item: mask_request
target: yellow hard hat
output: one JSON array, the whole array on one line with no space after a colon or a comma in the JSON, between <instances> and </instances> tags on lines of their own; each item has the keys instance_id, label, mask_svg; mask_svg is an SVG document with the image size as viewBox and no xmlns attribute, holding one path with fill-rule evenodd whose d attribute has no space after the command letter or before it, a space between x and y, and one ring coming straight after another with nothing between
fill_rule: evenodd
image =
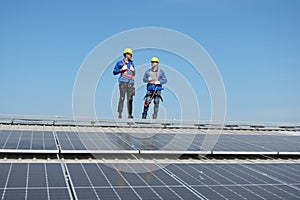
<instances>
[{"instance_id":1,"label":"yellow hard hat","mask_svg":"<svg viewBox=\"0 0 300 200\"><path fill-rule=\"evenodd\" d=\"M156 57L151 57L153 58L149 61L154 62L158 62L159 64L159 59Z\"/></svg>"},{"instance_id":2,"label":"yellow hard hat","mask_svg":"<svg viewBox=\"0 0 300 200\"><path fill-rule=\"evenodd\" d=\"M132 55L132 49L128 48L126 48L123 52L123 54L126 54L127 53Z\"/></svg>"}]
</instances>

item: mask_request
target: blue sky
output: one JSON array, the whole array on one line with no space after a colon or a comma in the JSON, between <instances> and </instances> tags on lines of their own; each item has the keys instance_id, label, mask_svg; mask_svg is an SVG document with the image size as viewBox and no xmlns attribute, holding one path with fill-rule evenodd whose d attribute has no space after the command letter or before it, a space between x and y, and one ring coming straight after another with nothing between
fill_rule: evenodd
<instances>
[{"instance_id":1,"label":"blue sky","mask_svg":"<svg viewBox=\"0 0 300 200\"><path fill-rule=\"evenodd\" d=\"M299 122L300 118L300 15L299 10L300 2L296 0L281 1L277 0L215 0L209 1L187 0L159 1L93 1L34 1L0 0L0 87L1 91L0 108L0 114L49 115L72 116L72 92L76 74L81 64L90 51L102 41L110 36L129 29L143 27L162 27L177 30L191 37L203 46L214 60L220 71L225 85L227 97L227 120L250 121L276 121ZM206 96L205 87L199 92L198 96L201 100L203 110L202 120L209 118L209 100ZM146 62L149 56L142 55L134 57L136 64L142 64ZM170 100L162 103L170 110L176 105L170 96ZM109 83L116 83L116 79L110 72L104 80L113 80ZM109 111L102 111L100 107L96 105L97 111L105 116L110 117ZM135 105L141 105L142 90L135 100ZM136 106L135 111L135 116L140 118L141 106ZM97 92L96 99L101 103L101 92ZM159 58L164 59L164 53L155 52ZM169 66L177 64L170 61ZM165 96L169 96L167 90Z\"/></svg>"}]
</instances>

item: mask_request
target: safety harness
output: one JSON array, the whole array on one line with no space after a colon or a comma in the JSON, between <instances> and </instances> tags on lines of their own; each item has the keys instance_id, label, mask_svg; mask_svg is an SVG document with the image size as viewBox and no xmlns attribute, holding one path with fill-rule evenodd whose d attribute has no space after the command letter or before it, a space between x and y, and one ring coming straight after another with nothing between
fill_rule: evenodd
<instances>
[{"instance_id":1,"label":"safety harness","mask_svg":"<svg viewBox=\"0 0 300 200\"><path fill-rule=\"evenodd\" d=\"M129 67L128 69L123 71L121 74L121 76L122 76L128 79L128 81L133 80L134 79L134 75L131 71ZM122 60L123 66L126 64L123 58ZM130 73L130 75L127 74L127 71L131 72ZM132 63L130 63L130 66L132 66Z\"/></svg>"},{"instance_id":2,"label":"safety harness","mask_svg":"<svg viewBox=\"0 0 300 200\"><path fill-rule=\"evenodd\" d=\"M145 99L144 104L144 106L147 106L145 107L149 106L149 105L153 99L157 94L157 84L153 92L153 93L148 101L145 100L147 99ZM154 81L158 81L158 78L160 73L160 69L158 69L156 76L156 80ZM150 69L150 78L151 76L153 72L153 71L154 70ZM160 95L160 99L162 100L162 98ZM146 94L145 98L146 98L147 96Z\"/></svg>"},{"instance_id":3,"label":"safety harness","mask_svg":"<svg viewBox=\"0 0 300 200\"><path fill-rule=\"evenodd\" d=\"M158 81L158 78L160 73L160 69L158 69L156 76L156 80L154 81ZM150 78L153 73L153 70L151 68L150 71Z\"/></svg>"}]
</instances>

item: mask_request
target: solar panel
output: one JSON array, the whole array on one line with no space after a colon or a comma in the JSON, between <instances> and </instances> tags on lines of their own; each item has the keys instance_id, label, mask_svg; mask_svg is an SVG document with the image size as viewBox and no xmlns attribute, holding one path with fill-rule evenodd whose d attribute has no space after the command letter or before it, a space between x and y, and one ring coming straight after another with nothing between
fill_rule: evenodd
<instances>
[{"instance_id":1,"label":"solar panel","mask_svg":"<svg viewBox=\"0 0 300 200\"><path fill-rule=\"evenodd\" d=\"M191 134L187 133L183 134L169 133L147 134L143 133L142 136L138 133L134 133L111 134L110 137L117 137L121 139L125 142L132 145L135 148L140 150L140 153L149 153L166 154L170 153L189 154L259 154L287 154L300 153L300 136L285 135L263 134L253 134L241 132L236 133L216 134L205 134L201 133L197 134Z\"/></svg>"},{"instance_id":2,"label":"solar panel","mask_svg":"<svg viewBox=\"0 0 300 200\"><path fill-rule=\"evenodd\" d=\"M239 134L241 135L235 134L222 134L213 150L215 154L220 153L231 153L235 154L242 153L252 153L250 152L256 153L260 152L263 154L282 154L290 152L300 153L300 136L293 136L273 135L275 134L270 135L264 134L265 135L259 134L251 135Z\"/></svg>"},{"instance_id":3,"label":"solar panel","mask_svg":"<svg viewBox=\"0 0 300 200\"><path fill-rule=\"evenodd\" d=\"M267 133L261 134L256 134L252 132L240 132L221 134L206 133L190 134L187 129L187 132L178 134L175 132L163 133L165 132L156 133L141 133L119 132L72 132L60 131L56 132L62 153L126 153L159 154L275 154L300 154L300 136L284 135L276 135Z\"/></svg>"},{"instance_id":4,"label":"solar panel","mask_svg":"<svg viewBox=\"0 0 300 200\"><path fill-rule=\"evenodd\" d=\"M67 185L65 176L62 167L61 163L0 163L0 195L1 199L71 199L71 194Z\"/></svg>"},{"instance_id":5,"label":"solar panel","mask_svg":"<svg viewBox=\"0 0 300 200\"><path fill-rule=\"evenodd\" d=\"M164 168L151 172L137 173L139 168L150 169L154 165L157 167L162 164L147 163L112 163L108 164L98 163L67 163L68 171L70 175L70 179L74 188L75 194L79 199L106 199L110 198L133 199L137 198L148 199L157 199L161 198L172 199L300 199L300 177L299 172L300 168L300 164L271 163L257 164L224 163L180 164L171 164ZM117 168L130 169L133 173L116 170Z\"/></svg>"},{"instance_id":6,"label":"solar panel","mask_svg":"<svg viewBox=\"0 0 300 200\"><path fill-rule=\"evenodd\" d=\"M135 148L140 150L140 153L152 153L165 154L172 153L199 154L204 153L211 154L209 153L218 154L269 154L300 153L300 137L296 136L259 135L247 134L223 134L219 135L215 134L178 134L168 133L148 134L144 134L142 138L139 134L121 133L118 133L107 136L111 138L119 138ZM209 146L203 142L211 143ZM206 140L208 136L211 140Z\"/></svg>"},{"instance_id":7,"label":"solar panel","mask_svg":"<svg viewBox=\"0 0 300 200\"><path fill-rule=\"evenodd\" d=\"M182 134L166 133L148 134L142 133L144 134L134 133L135 134L129 133L115 134L127 143L131 144L135 148L139 149L141 153L162 153L166 154L169 153L180 153L178 154L187 153L197 153L195 154L203 153L204 150L200 148L203 140L205 136L204 134Z\"/></svg>"},{"instance_id":8,"label":"solar panel","mask_svg":"<svg viewBox=\"0 0 300 200\"><path fill-rule=\"evenodd\" d=\"M75 192L78 198L96 199L97 198L104 199L107 197L111 197L125 199L137 199L135 198L145 199L158 198L163 196L170 195L169 197L176 196L180 194L183 196L196 198L197 196L190 192L186 187L175 180L163 171L158 171L151 173L141 174L120 172L109 167L104 164L86 163L82 164L70 163L67 165L73 185L75 189ZM165 190L161 190L162 187Z\"/></svg>"},{"instance_id":9,"label":"solar panel","mask_svg":"<svg viewBox=\"0 0 300 200\"><path fill-rule=\"evenodd\" d=\"M57 131L54 135L52 131L12 130L1 130L0 135L0 152L11 153L58 153L59 151L62 153L129 153L136 154L140 153L155 154L246 154L300 154L300 137L296 135L284 135L280 132L278 135L268 132L260 132L260 134L250 131L236 131L233 133L227 132L221 135L209 133L209 134L201 132L197 134L191 134L188 129L185 133L177 134L171 131L167 132L160 132L156 134L150 133L110 132L85 132ZM210 136L212 144L206 145L209 141L206 139ZM57 148L55 136L60 145Z\"/></svg>"},{"instance_id":10,"label":"solar panel","mask_svg":"<svg viewBox=\"0 0 300 200\"><path fill-rule=\"evenodd\" d=\"M58 153L58 150L53 133L52 131L42 131L22 130L1 130L0 133L0 152L11 153L16 153L14 152L23 153Z\"/></svg>"},{"instance_id":11,"label":"solar panel","mask_svg":"<svg viewBox=\"0 0 300 200\"><path fill-rule=\"evenodd\" d=\"M139 153L138 149L135 149L129 144L117 137L112 137L108 136L113 133L106 134L108 133L94 132L76 132L60 131L56 132L61 149L61 153Z\"/></svg>"}]
</instances>

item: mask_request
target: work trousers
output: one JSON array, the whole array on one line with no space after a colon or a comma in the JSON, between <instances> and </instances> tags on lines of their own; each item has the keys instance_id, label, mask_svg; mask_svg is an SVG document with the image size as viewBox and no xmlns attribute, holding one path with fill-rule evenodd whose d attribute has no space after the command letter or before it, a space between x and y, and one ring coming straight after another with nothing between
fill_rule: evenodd
<instances>
[{"instance_id":1,"label":"work trousers","mask_svg":"<svg viewBox=\"0 0 300 200\"><path fill-rule=\"evenodd\" d=\"M142 118L146 118L147 116L148 111L149 107L150 104L153 99L154 101L154 111L152 116L155 120L156 119L158 114L159 108L159 103L161 99L161 91L147 91L147 92L144 99L145 100L143 113L142 114Z\"/></svg>"},{"instance_id":2,"label":"work trousers","mask_svg":"<svg viewBox=\"0 0 300 200\"><path fill-rule=\"evenodd\" d=\"M127 106L128 116L132 116L132 111L133 97L135 94L135 90L134 85L133 83L123 82L119 82L119 87L120 95L118 107L118 113L122 113L123 111L123 106L125 98L125 94L127 97Z\"/></svg>"}]
</instances>

